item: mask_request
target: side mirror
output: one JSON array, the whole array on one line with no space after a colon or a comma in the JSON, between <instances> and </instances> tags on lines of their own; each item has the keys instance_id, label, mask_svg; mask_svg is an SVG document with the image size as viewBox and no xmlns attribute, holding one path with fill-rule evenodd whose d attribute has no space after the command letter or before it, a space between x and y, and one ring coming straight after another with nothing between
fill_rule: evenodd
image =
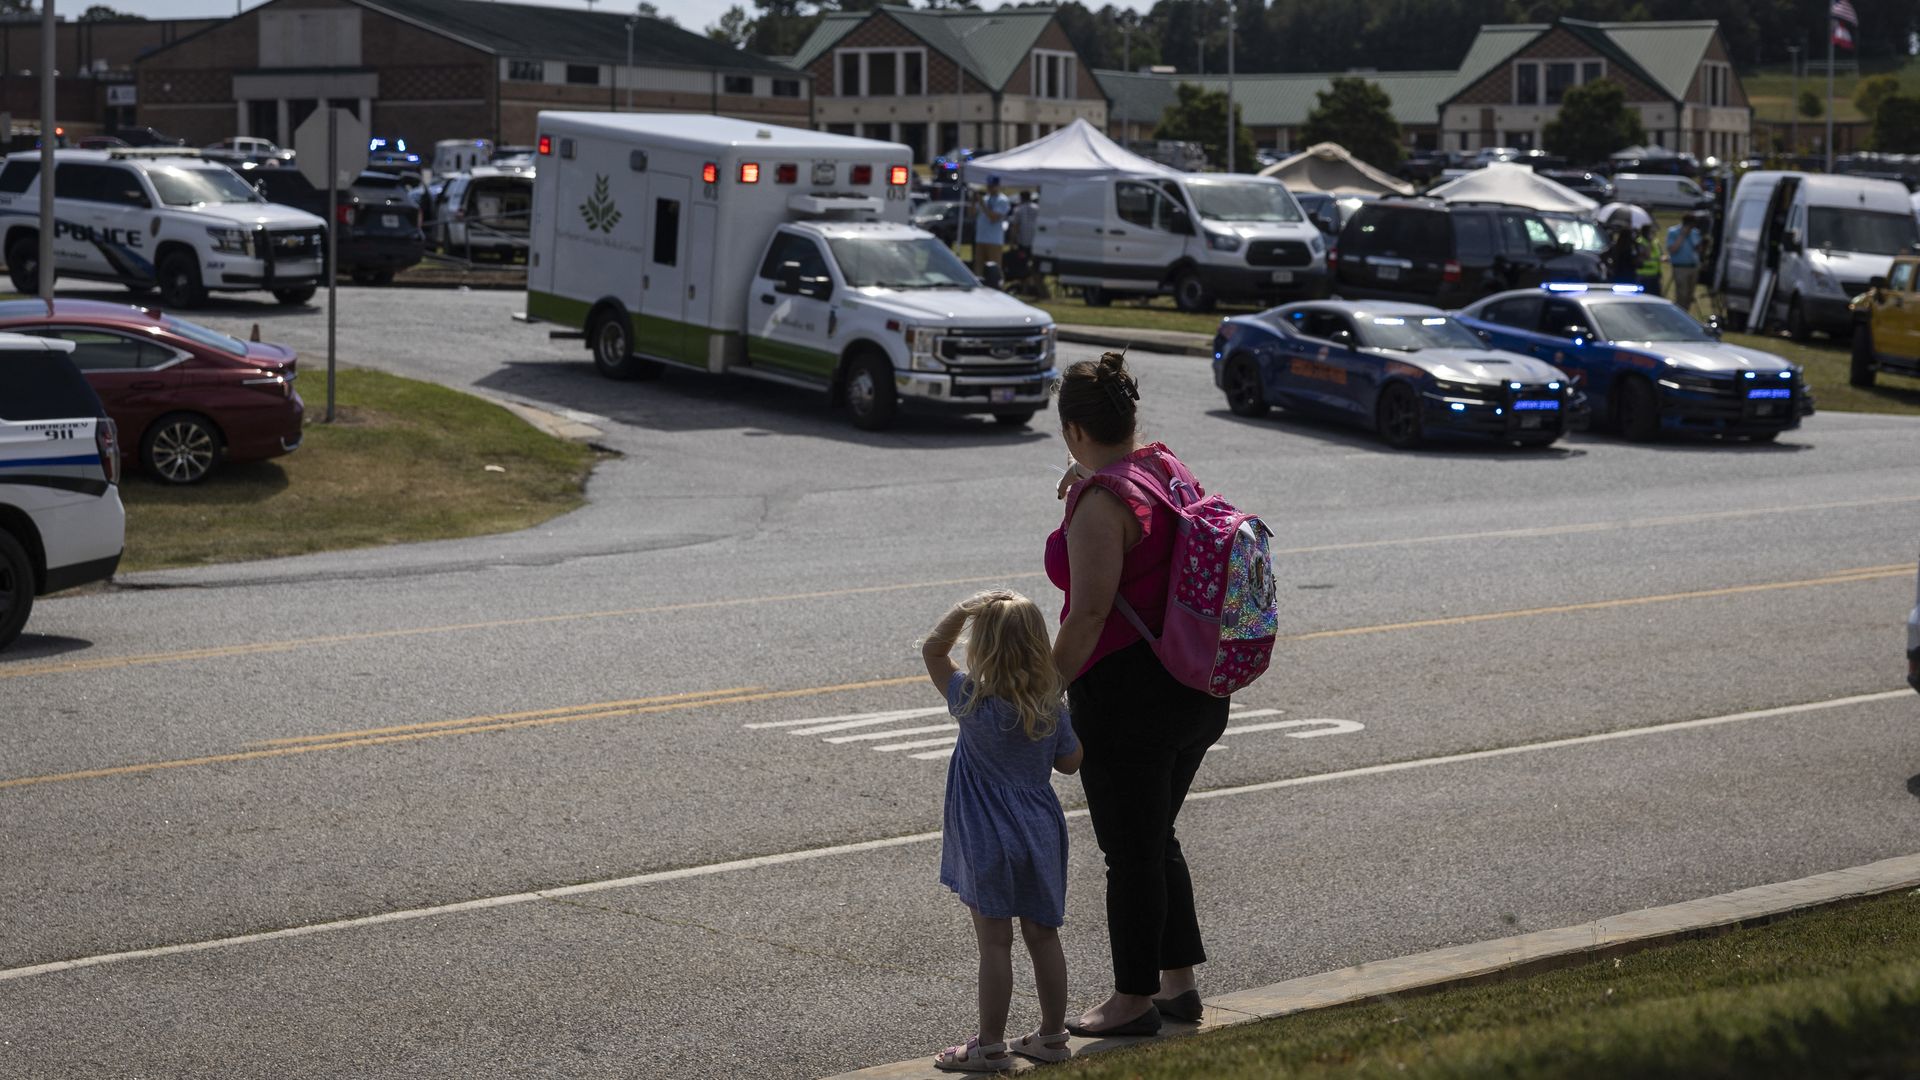
<instances>
[{"instance_id":1,"label":"side mirror","mask_svg":"<svg viewBox=\"0 0 1920 1080\"><path fill-rule=\"evenodd\" d=\"M1558 244L1558 253L1561 255L1569 255L1573 253L1575 249L1573 244L1569 242L1562 242Z\"/></svg>"},{"instance_id":2,"label":"side mirror","mask_svg":"<svg viewBox=\"0 0 1920 1080\"><path fill-rule=\"evenodd\" d=\"M801 292L803 278L799 265L795 263L785 263L778 268L776 282L776 291L789 294L797 294Z\"/></svg>"},{"instance_id":3,"label":"side mirror","mask_svg":"<svg viewBox=\"0 0 1920 1080\"><path fill-rule=\"evenodd\" d=\"M1335 332L1330 339L1334 344L1350 349L1354 347L1354 336L1351 331L1343 329Z\"/></svg>"},{"instance_id":4,"label":"side mirror","mask_svg":"<svg viewBox=\"0 0 1920 1080\"><path fill-rule=\"evenodd\" d=\"M1781 246L1782 250L1792 253L1798 253L1804 251L1804 244L1799 230L1788 230L1782 235Z\"/></svg>"},{"instance_id":5,"label":"side mirror","mask_svg":"<svg viewBox=\"0 0 1920 1080\"><path fill-rule=\"evenodd\" d=\"M1875 276L1870 278L1869 283L1870 288L1876 290L1886 290L1889 286L1888 278L1884 276Z\"/></svg>"},{"instance_id":6,"label":"side mirror","mask_svg":"<svg viewBox=\"0 0 1920 1080\"><path fill-rule=\"evenodd\" d=\"M1562 336L1574 339L1578 343L1582 343L1591 336L1590 328L1579 324L1572 324L1565 327Z\"/></svg>"},{"instance_id":7,"label":"side mirror","mask_svg":"<svg viewBox=\"0 0 1920 1080\"><path fill-rule=\"evenodd\" d=\"M1723 333L1723 325L1720 316L1716 314L1710 316L1705 325L1706 332L1715 340L1719 340Z\"/></svg>"},{"instance_id":8,"label":"side mirror","mask_svg":"<svg viewBox=\"0 0 1920 1080\"><path fill-rule=\"evenodd\" d=\"M1181 207L1173 207L1170 212L1168 220L1169 230L1174 233L1182 235L1192 235L1193 227L1191 218L1187 210Z\"/></svg>"}]
</instances>

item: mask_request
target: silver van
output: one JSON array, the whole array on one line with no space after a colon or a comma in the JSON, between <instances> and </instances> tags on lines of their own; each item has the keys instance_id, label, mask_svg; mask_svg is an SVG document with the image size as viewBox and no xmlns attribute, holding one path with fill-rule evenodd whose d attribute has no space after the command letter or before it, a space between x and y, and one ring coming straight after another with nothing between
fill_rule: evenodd
<instances>
[{"instance_id":1,"label":"silver van","mask_svg":"<svg viewBox=\"0 0 1920 1080\"><path fill-rule=\"evenodd\" d=\"M1689 210L1704 206L1712 202L1711 197L1691 178L1679 175L1622 173L1611 177L1615 190L1614 200L1641 206L1650 209L1678 209Z\"/></svg>"},{"instance_id":2,"label":"silver van","mask_svg":"<svg viewBox=\"0 0 1920 1080\"><path fill-rule=\"evenodd\" d=\"M1757 330L1769 325L1784 325L1793 337L1803 339L1816 330L1849 338L1853 328L1849 300L1867 290L1871 279L1888 275L1894 257L1920 250L1920 231L1903 184L1889 180L1783 171L1755 171L1744 175L1729 202L1715 279L1724 290L1728 309L1743 326Z\"/></svg>"}]
</instances>

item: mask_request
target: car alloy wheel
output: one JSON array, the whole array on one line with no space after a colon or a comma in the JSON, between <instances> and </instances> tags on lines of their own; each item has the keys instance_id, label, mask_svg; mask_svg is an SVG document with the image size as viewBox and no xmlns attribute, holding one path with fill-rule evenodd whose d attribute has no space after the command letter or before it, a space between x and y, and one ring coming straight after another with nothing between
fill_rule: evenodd
<instances>
[{"instance_id":1,"label":"car alloy wheel","mask_svg":"<svg viewBox=\"0 0 1920 1080\"><path fill-rule=\"evenodd\" d=\"M1421 436L1418 398L1406 383L1395 382L1383 389L1377 408L1377 421L1379 433L1388 444L1396 448L1408 448L1417 444Z\"/></svg>"},{"instance_id":2,"label":"car alloy wheel","mask_svg":"<svg viewBox=\"0 0 1920 1080\"><path fill-rule=\"evenodd\" d=\"M212 469L217 453L217 440L204 421L190 417L177 417L162 422L152 436L148 454L148 461L155 474L168 483L191 484L203 479Z\"/></svg>"},{"instance_id":3,"label":"car alloy wheel","mask_svg":"<svg viewBox=\"0 0 1920 1080\"><path fill-rule=\"evenodd\" d=\"M847 374L844 395L855 425L864 430L879 430L890 426L898 407L898 398L893 382L893 365L884 357L870 353L855 360Z\"/></svg>"},{"instance_id":4,"label":"car alloy wheel","mask_svg":"<svg viewBox=\"0 0 1920 1080\"><path fill-rule=\"evenodd\" d=\"M18 636L30 615L34 600L33 567L26 550L10 532L0 530L0 648L4 648Z\"/></svg>"},{"instance_id":5,"label":"car alloy wheel","mask_svg":"<svg viewBox=\"0 0 1920 1080\"><path fill-rule=\"evenodd\" d=\"M1236 415L1247 417L1257 417L1267 414L1269 409L1254 361L1243 355L1232 357L1228 362L1224 373L1225 391L1230 410Z\"/></svg>"}]
</instances>

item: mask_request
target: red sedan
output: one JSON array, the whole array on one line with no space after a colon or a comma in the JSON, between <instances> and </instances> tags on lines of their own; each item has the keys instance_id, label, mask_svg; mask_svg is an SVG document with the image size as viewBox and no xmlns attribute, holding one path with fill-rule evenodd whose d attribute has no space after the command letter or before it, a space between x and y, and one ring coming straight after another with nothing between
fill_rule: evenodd
<instances>
[{"instance_id":1,"label":"red sedan","mask_svg":"<svg viewBox=\"0 0 1920 1080\"><path fill-rule=\"evenodd\" d=\"M0 330L74 342L72 357L118 427L126 464L137 463L160 483L189 484L203 480L220 462L261 460L294 451L301 442L304 405L294 387L296 360L293 350L278 344L243 341L159 311L106 302L60 299L0 301Z\"/></svg>"}]
</instances>

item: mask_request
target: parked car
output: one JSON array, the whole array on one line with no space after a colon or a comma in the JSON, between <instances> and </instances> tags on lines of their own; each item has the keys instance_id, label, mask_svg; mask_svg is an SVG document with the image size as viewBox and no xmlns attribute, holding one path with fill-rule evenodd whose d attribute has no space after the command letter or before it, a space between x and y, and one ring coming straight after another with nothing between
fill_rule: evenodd
<instances>
[{"instance_id":1,"label":"parked car","mask_svg":"<svg viewBox=\"0 0 1920 1080\"><path fill-rule=\"evenodd\" d=\"M74 146L79 149L103 150L127 147L129 143L122 139L111 135L96 135L81 136L74 140Z\"/></svg>"},{"instance_id":2,"label":"parked car","mask_svg":"<svg viewBox=\"0 0 1920 1080\"><path fill-rule=\"evenodd\" d=\"M910 221L914 226L930 233L945 243L954 244L958 229L960 206L958 202L930 202L912 213Z\"/></svg>"},{"instance_id":3,"label":"parked car","mask_svg":"<svg viewBox=\"0 0 1920 1080\"><path fill-rule=\"evenodd\" d=\"M288 346L240 340L159 311L101 301L56 299L51 306L40 300L0 301L0 331L70 343L72 359L121 433L116 453L164 484L197 484L225 461L262 460L294 451L301 444L304 404L295 389L296 355Z\"/></svg>"},{"instance_id":4,"label":"parked car","mask_svg":"<svg viewBox=\"0 0 1920 1080\"><path fill-rule=\"evenodd\" d=\"M1550 280L1605 280L1603 260L1591 252L1576 251L1561 241L1539 212L1519 207L1473 203L1448 203L1432 198L1384 198L1361 206L1344 225L1332 256L1332 290L1341 297L1391 299L1455 307L1503 289L1535 285Z\"/></svg>"},{"instance_id":5,"label":"parked car","mask_svg":"<svg viewBox=\"0 0 1920 1080\"><path fill-rule=\"evenodd\" d=\"M72 344L0 333L0 649L12 643L25 627L36 597L112 576L123 550L124 514L119 496L120 454L116 426L71 360Z\"/></svg>"},{"instance_id":6,"label":"parked car","mask_svg":"<svg viewBox=\"0 0 1920 1080\"><path fill-rule=\"evenodd\" d=\"M203 157L233 165L249 164L257 166L272 165L291 165L295 159L295 151L278 146L268 139L244 136L238 136L214 143L202 149L201 153Z\"/></svg>"},{"instance_id":7,"label":"parked car","mask_svg":"<svg viewBox=\"0 0 1920 1080\"><path fill-rule=\"evenodd\" d=\"M485 254L511 261L527 252L535 173L527 169L484 166L451 178L434 202L431 238L437 246L448 253L471 257Z\"/></svg>"},{"instance_id":8,"label":"parked car","mask_svg":"<svg viewBox=\"0 0 1920 1080\"><path fill-rule=\"evenodd\" d=\"M1872 278L1888 276L1894 257L1920 253L1920 233L1905 186L1893 181L1795 172L1762 171L1745 174L1729 202L1723 241L1717 253L1717 280L1724 288L1728 310L1750 324L1783 325L1798 340L1820 330L1845 341L1855 332L1851 300L1868 290ZM1752 312L1764 305L1757 321Z\"/></svg>"},{"instance_id":9,"label":"parked car","mask_svg":"<svg viewBox=\"0 0 1920 1080\"><path fill-rule=\"evenodd\" d=\"M329 212L327 192L313 186L300 172L288 169L269 169L250 176L259 192L271 202L294 207L328 219L330 228L339 228L337 263L359 285L383 285L391 282L396 272L417 264L425 255L425 237L420 225L420 213L394 178L378 173L366 174L351 187L340 190L335 204Z\"/></svg>"},{"instance_id":10,"label":"parked car","mask_svg":"<svg viewBox=\"0 0 1920 1080\"><path fill-rule=\"evenodd\" d=\"M1618 201L1614 184L1606 175L1590 171L1559 169L1537 170L1538 174L1569 189L1603 204Z\"/></svg>"},{"instance_id":11,"label":"parked car","mask_svg":"<svg viewBox=\"0 0 1920 1080\"><path fill-rule=\"evenodd\" d=\"M1494 295L1461 311L1461 322L1498 348L1534 356L1562 368L1588 397L1596 425L1607 426L1638 442L1672 432L1743 436L1756 441L1770 441L1815 411L1800 367L1776 355L1719 341L1717 326L1703 326L1671 301L1644 293L1639 285L1594 285L1558 282Z\"/></svg>"},{"instance_id":12,"label":"parked car","mask_svg":"<svg viewBox=\"0 0 1920 1080\"><path fill-rule=\"evenodd\" d=\"M121 139L123 145L134 147L182 147L186 145L186 139L165 134L149 126L116 128L107 134Z\"/></svg>"},{"instance_id":13,"label":"parked car","mask_svg":"<svg viewBox=\"0 0 1920 1080\"><path fill-rule=\"evenodd\" d=\"M1457 169L1464 166L1465 156L1456 151L1430 149L1416 151L1404 160L1399 170L1400 177L1421 186L1432 184L1446 169Z\"/></svg>"},{"instance_id":14,"label":"parked car","mask_svg":"<svg viewBox=\"0 0 1920 1080\"><path fill-rule=\"evenodd\" d=\"M1446 313L1428 306L1373 302L1312 301L1223 320L1213 340L1215 381L1236 416L1264 416L1272 406L1324 415L1370 428L1392 447L1410 448L1432 437L1475 436L1526 445L1547 445L1564 435L1581 405L1566 374L1551 364L1528 356L1496 351Z\"/></svg>"},{"instance_id":15,"label":"parked car","mask_svg":"<svg viewBox=\"0 0 1920 1080\"><path fill-rule=\"evenodd\" d=\"M1338 235L1346 220L1363 205L1376 199L1374 195L1348 195L1336 196L1323 193L1295 193L1295 198L1309 219L1330 239Z\"/></svg>"},{"instance_id":16,"label":"parked car","mask_svg":"<svg viewBox=\"0 0 1920 1080\"><path fill-rule=\"evenodd\" d=\"M1688 210L1710 208L1714 200L1689 176L1622 172L1611 177L1615 192L1614 201L1635 204L1651 210L1664 209L1677 209Z\"/></svg>"},{"instance_id":17,"label":"parked car","mask_svg":"<svg viewBox=\"0 0 1920 1080\"><path fill-rule=\"evenodd\" d=\"M1879 371L1920 378L1920 256L1904 256L1894 260L1886 276L1872 278L1869 291L1855 298L1850 305L1855 319L1849 382L1856 387L1872 387Z\"/></svg>"}]
</instances>

